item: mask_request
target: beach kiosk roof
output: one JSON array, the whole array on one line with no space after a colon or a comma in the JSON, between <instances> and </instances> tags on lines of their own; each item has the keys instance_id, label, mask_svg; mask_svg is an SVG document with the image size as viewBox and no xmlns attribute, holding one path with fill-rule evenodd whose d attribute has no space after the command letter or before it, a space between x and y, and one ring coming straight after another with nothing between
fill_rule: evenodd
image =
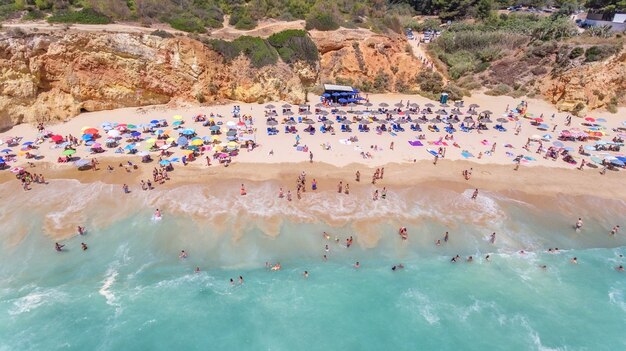
<instances>
[{"instance_id":1,"label":"beach kiosk roof","mask_svg":"<svg viewBox=\"0 0 626 351\"><path fill-rule=\"evenodd\" d=\"M355 91L352 87L348 86L337 85L331 84L324 84L324 90L327 92L347 92L352 93Z\"/></svg>"}]
</instances>

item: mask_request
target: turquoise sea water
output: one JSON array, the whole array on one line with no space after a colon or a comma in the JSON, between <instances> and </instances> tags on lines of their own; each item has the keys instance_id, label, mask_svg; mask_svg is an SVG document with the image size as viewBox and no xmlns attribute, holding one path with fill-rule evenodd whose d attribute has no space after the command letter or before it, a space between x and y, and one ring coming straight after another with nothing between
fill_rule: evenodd
<instances>
[{"instance_id":1,"label":"turquoise sea water","mask_svg":"<svg viewBox=\"0 0 626 351\"><path fill-rule=\"evenodd\" d=\"M596 199L570 199L573 204L549 211L496 194L484 194L490 200L468 214L471 218L492 210L484 221L457 226L449 243L438 248L432 243L445 229L436 202L413 200L426 214L409 228L409 241L399 240L394 220L378 223L381 239L374 245L362 243L348 220L334 228L321 221L284 221L276 238L266 235L257 226L249 225L235 241L227 224L220 230L184 216L167 216L157 223L150 219L151 209L136 209L108 224L89 230L86 236L63 240L68 250L60 254L53 250L53 239L41 232L50 214L14 213L9 225L0 227L0 350L380 350L473 350L496 349L519 350L626 350L626 273L614 270L615 265L626 264L626 242L624 233L609 239L606 228L626 220L624 201L615 201L599 207ZM586 226L581 234L571 230L571 205L585 214ZM319 235L328 230L343 243L348 235L356 235L354 246L347 248ZM449 263L451 255L476 256L474 263ZM8 240L19 225L28 228L21 240ZM283 269L274 273L265 269L265 262L281 262ZM495 246L485 240L495 226L500 236ZM231 285L228 280L243 275L244 284ZM547 254L544 249L559 246L561 254ZM390 267L401 262L407 268L393 272ZM188 259L177 258L181 248L189 252ZM79 242L88 242L89 250L82 252ZM361 269L353 268L354 261L361 261ZM520 246L532 252L519 254ZM325 252L330 257L326 263L321 258ZM492 258L488 263L483 258L488 252ZM311 273L307 279L302 276L304 269ZM579 265L568 262L575 255Z\"/></svg>"}]
</instances>

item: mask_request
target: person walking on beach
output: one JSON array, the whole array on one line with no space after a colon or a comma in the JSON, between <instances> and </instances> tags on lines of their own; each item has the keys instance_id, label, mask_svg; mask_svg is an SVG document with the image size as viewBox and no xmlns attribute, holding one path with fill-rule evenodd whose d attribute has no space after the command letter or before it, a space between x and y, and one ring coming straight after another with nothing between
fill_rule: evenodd
<instances>
[{"instance_id":1,"label":"person walking on beach","mask_svg":"<svg viewBox=\"0 0 626 351\"><path fill-rule=\"evenodd\" d=\"M575 225L575 229L578 231L579 230L583 227L583 222L582 218L578 218L578 219Z\"/></svg>"},{"instance_id":2,"label":"person walking on beach","mask_svg":"<svg viewBox=\"0 0 626 351\"><path fill-rule=\"evenodd\" d=\"M478 189L475 189L472 195L471 199L474 200L476 199L479 191Z\"/></svg>"},{"instance_id":3,"label":"person walking on beach","mask_svg":"<svg viewBox=\"0 0 626 351\"><path fill-rule=\"evenodd\" d=\"M349 195L349 183L346 183L345 188L345 192L344 190L345 195Z\"/></svg>"},{"instance_id":4,"label":"person walking on beach","mask_svg":"<svg viewBox=\"0 0 626 351\"><path fill-rule=\"evenodd\" d=\"M313 154L310 150L309 155L310 163L314 162L313 161Z\"/></svg>"},{"instance_id":5,"label":"person walking on beach","mask_svg":"<svg viewBox=\"0 0 626 351\"><path fill-rule=\"evenodd\" d=\"M433 164L436 165L437 165L438 159L439 159L439 155L438 154L434 156L434 160Z\"/></svg>"},{"instance_id":6,"label":"person walking on beach","mask_svg":"<svg viewBox=\"0 0 626 351\"><path fill-rule=\"evenodd\" d=\"M336 192L341 193L342 193L343 186L342 181L340 181L337 188L339 190Z\"/></svg>"},{"instance_id":7,"label":"person walking on beach","mask_svg":"<svg viewBox=\"0 0 626 351\"><path fill-rule=\"evenodd\" d=\"M211 165L210 161L210 157L208 156L206 156L207 166L210 166Z\"/></svg>"},{"instance_id":8,"label":"person walking on beach","mask_svg":"<svg viewBox=\"0 0 626 351\"><path fill-rule=\"evenodd\" d=\"M360 173L357 169L356 173L355 178L356 176L356 182L360 182Z\"/></svg>"},{"instance_id":9,"label":"person walking on beach","mask_svg":"<svg viewBox=\"0 0 626 351\"><path fill-rule=\"evenodd\" d=\"M585 165L586 164L584 159L582 159L581 162L580 166L578 168L579 170L583 170L583 168Z\"/></svg>"},{"instance_id":10,"label":"person walking on beach","mask_svg":"<svg viewBox=\"0 0 626 351\"><path fill-rule=\"evenodd\" d=\"M380 177L378 178L382 180L384 175L384 167L382 167L380 173Z\"/></svg>"},{"instance_id":11,"label":"person walking on beach","mask_svg":"<svg viewBox=\"0 0 626 351\"><path fill-rule=\"evenodd\" d=\"M130 193L129 188L127 184L123 184L123 187L122 187L125 194L126 194Z\"/></svg>"},{"instance_id":12,"label":"person walking on beach","mask_svg":"<svg viewBox=\"0 0 626 351\"><path fill-rule=\"evenodd\" d=\"M317 182L315 178L312 181L311 186L313 191L316 191L317 189Z\"/></svg>"},{"instance_id":13,"label":"person walking on beach","mask_svg":"<svg viewBox=\"0 0 626 351\"><path fill-rule=\"evenodd\" d=\"M610 235L612 236L616 235L619 231L620 227L621 226L617 225L611 230Z\"/></svg>"},{"instance_id":14,"label":"person walking on beach","mask_svg":"<svg viewBox=\"0 0 626 351\"><path fill-rule=\"evenodd\" d=\"M292 191L288 190L287 195L287 199L288 201L292 201L292 197L291 192Z\"/></svg>"},{"instance_id":15,"label":"person walking on beach","mask_svg":"<svg viewBox=\"0 0 626 351\"><path fill-rule=\"evenodd\" d=\"M244 184L241 184L240 193L241 196L243 196L247 194L246 191Z\"/></svg>"}]
</instances>

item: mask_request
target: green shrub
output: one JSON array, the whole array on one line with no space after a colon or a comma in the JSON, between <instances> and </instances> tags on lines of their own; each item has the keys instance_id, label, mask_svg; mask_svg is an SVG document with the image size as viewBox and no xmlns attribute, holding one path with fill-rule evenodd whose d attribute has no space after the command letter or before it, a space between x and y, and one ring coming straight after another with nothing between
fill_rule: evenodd
<instances>
[{"instance_id":1,"label":"green shrub","mask_svg":"<svg viewBox=\"0 0 626 351\"><path fill-rule=\"evenodd\" d=\"M575 59L579 57L584 53L584 49L580 47L574 47L569 54L569 58L571 59Z\"/></svg>"},{"instance_id":2,"label":"green shrub","mask_svg":"<svg viewBox=\"0 0 626 351\"><path fill-rule=\"evenodd\" d=\"M620 51L621 47L617 45L600 45L598 46L593 46L588 48L585 52L585 62L591 62L600 61L604 60L610 56L616 54Z\"/></svg>"},{"instance_id":3,"label":"green shrub","mask_svg":"<svg viewBox=\"0 0 626 351\"><path fill-rule=\"evenodd\" d=\"M317 47L305 31L301 30L284 30L270 36L267 40L277 51L282 60L287 63L292 63L298 61L305 61L311 63L317 62L319 56Z\"/></svg>"},{"instance_id":4,"label":"green shrub","mask_svg":"<svg viewBox=\"0 0 626 351\"><path fill-rule=\"evenodd\" d=\"M443 77L439 73L426 70L423 70L416 75L415 80L419 86L421 91L434 94L440 94L443 90Z\"/></svg>"},{"instance_id":5,"label":"green shrub","mask_svg":"<svg viewBox=\"0 0 626 351\"><path fill-rule=\"evenodd\" d=\"M306 29L309 30L316 29L322 31L329 31L338 29L340 27L338 19L330 12L324 12L312 11L306 18Z\"/></svg>"},{"instance_id":6,"label":"green shrub","mask_svg":"<svg viewBox=\"0 0 626 351\"><path fill-rule=\"evenodd\" d=\"M511 87L505 84L498 84L497 86L492 89L485 91L486 96L487 95L495 96L506 95L508 94L512 91Z\"/></svg>"},{"instance_id":7,"label":"green shrub","mask_svg":"<svg viewBox=\"0 0 626 351\"><path fill-rule=\"evenodd\" d=\"M168 22L172 28L183 31L187 32L198 33L202 33L206 32L206 28L204 27L204 23L198 18L188 14L180 16L174 16L169 19Z\"/></svg>"},{"instance_id":8,"label":"green shrub","mask_svg":"<svg viewBox=\"0 0 626 351\"><path fill-rule=\"evenodd\" d=\"M372 89L372 92L385 92L390 90L391 83L392 79L391 75L390 75L380 68L379 70L374 78Z\"/></svg>"},{"instance_id":9,"label":"green shrub","mask_svg":"<svg viewBox=\"0 0 626 351\"><path fill-rule=\"evenodd\" d=\"M44 10L51 9L52 7L52 1L48 0L35 0L35 4L38 9L40 10Z\"/></svg>"},{"instance_id":10,"label":"green shrub","mask_svg":"<svg viewBox=\"0 0 626 351\"><path fill-rule=\"evenodd\" d=\"M175 36L166 31L162 30L156 30L152 32L149 34L163 38L171 38Z\"/></svg>"},{"instance_id":11,"label":"green shrub","mask_svg":"<svg viewBox=\"0 0 626 351\"><path fill-rule=\"evenodd\" d=\"M268 65L277 63L278 55L276 51L267 41L257 37L242 36L231 42L220 40L212 40L208 43L212 49L220 53L224 58L226 62L230 62L242 54L248 58L253 66L259 68Z\"/></svg>"},{"instance_id":12,"label":"green shrub","mask_svg":"<svg viewBox=\"0 0 626 351\"><path fill-rule=\"evenodd\" d=\"M23 17L22 19L25 20L39 20L45 18L45 13L39 10L35 9L28 11Z\"/></svg>"},{"instance_id":13,"label":"green shrub","mask_svg":"<svg viewBox=\"0 0 626 351\"><path fill-rule=\"evenodd\" d=\"M70 11L56 12L46 20L51 23L68 23L91 24L107 24L112 23L112 20L108 17L92 9L85 8L78 11Z\"/></svg>"}]
</instances>

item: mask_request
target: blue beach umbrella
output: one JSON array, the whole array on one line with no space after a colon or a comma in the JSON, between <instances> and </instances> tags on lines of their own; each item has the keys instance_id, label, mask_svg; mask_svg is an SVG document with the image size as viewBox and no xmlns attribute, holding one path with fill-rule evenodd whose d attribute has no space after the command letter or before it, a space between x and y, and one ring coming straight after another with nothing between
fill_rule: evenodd
<instances>
[{"instance_id":1,"label":"blue beach umbrella","mask_svg":"<svg viewBox=\"0 0 626 351\"><path fill-rule=\"evenodd\" d=\"M191 135L195 134L195 131L192 129L186 129L182 131L181 134L186 135Z\"/></svg>"},{"instance_id":2,"label":"blue beach umbrella","mask_svg":"<svg viewBox=\"0 0 626 351\"><path fill-rule=\"evenodd\" d=\"M188 144L188 139L184 137L180 136L182 137L178 138L177 143L178 144L182 146L184 146Z\"/></svg>"},{"instance_id":3,"label":"blue beach umbrella","mask_svg":"<svg viewBox=\"0 0 626 351\"><path fill-rule=\"evenodd\" d=\"M597 120L596 118L596 122L604 123L607 122L606 119L602 118L598 118Z\"/></svg>"},{"instance_id":4,"label":"blue beach umbrella","mask_svg":"<svg viewBox=\"0 0 626 351\"><path fill-rule=\"evenodd\" d=\"M170 159L170 162L178 162L181 160L177 157Z\"/></svg>"},{"instance_id":5,"label":"blue beach umbrella","mask_svg":"<svg viewBox=\"0 0 626 351\"><path fill-rule=\"evenodd\" d=\"M162 166L166 166L170 164L171 162L168 160L162 160L158 163Z\"/></svg>"},{"instance_id":6,"label":"blue beach umbrella","mask_svg":"<svg viewBox=\"0 0 626 351\"><path fill-rule=\"evenodd\" d=\"M557 147L563 147L564 145L563 143L559 141L555 141L554 143L553 141L553 145Z\"/></svg>"},{"instance_id":7,"label":"blue beach umbrella","mask_svg":"<svg viewBox=\"0 0 626 351\"><path fill-rule=\"evenodd\" d=\"M11 149L3 149L1 152L8 154L8 153L14 151Z\"/></svg>"},{"instance_id":8,"label":"blue beach umbrella","mask_svg":"<svg viewBox=\"0 0 626 351\"><path fill-rule=\"evenodd\" d=\"M157 120L151 120L150 123L153 124L157 124L160 122Z\"/></svg>"},{"instance_id":9,"label":"blue beach umbrella","mask_svg":"<svg viewBox=\"0 0 626 351\"><path fill-rule=\"evenodd\" d=\"M215 125L213 127L212 125L209 129L212 131L217 131L221 128L219 126Z\"/></svg>"},{"instance_id":10,"label":"blue beach umbrella","mask_svg":"<svg viewBox=\"0 0 626 351\"><path fill-rule=\"evenodd\" d=\"M171 124L175 126L180 126L182 123L182 121L176 121Z\"/></svg>"},{"instance_id":11,"label":"blue beach umbrella","mask_svg":"<svg viewBox=\"0 0 626 351\"><path fill-rule=\"evenodd\" d=\"M141 133L137 131L135 131L129 134L133 137L136 137L141 136Z\"/></svg>"},{"instance_id":12,"label":"blue beach umbrella","mask_svg":"<svg viewBox=\"0 0 626 351\"><path fill-rule=\"evenodd\" d=\"M5 161L1 156L0 159L0 163L5 163Z\"/></svg>"},{"instance_id":13,"label":"blue beach umbrella","mask_svg":"<svg viewBox=\"0 0 626 351\"><path fill-rule=\"evenodd\" d=\"M123 149L130 150L131 150L135 148L136 147L135 144L129 144Z\"/></svg>"},{"instance_id":14,"label":"blue beach umbrella","mask_svg":"<svg viewBox=\"0 0 626 351\"><path fill-rule=\"evenodd\" d=\"M29 141L27 142L25 142L21 145L25 146L28 146L33 144L33 142Z\"/></svg>"},{"instance_id":15,"label":"blue beach umbrella","mask_svg":"<svg viewBox=\"0 0 626 351\"><path fill-rule=\"evenodd\" d=\"M91 134L85 134L81 136L82 140L87 141L92 139L93 137L93 135Z\"/></svg>"},{"instance_id":16,"label":"blue beach umbrella","mask_svg":"<svg viewBox=\"0 0 626 351\"><path fill-rule=\"evenodd\" d=\"M158 135L162 135L164 132L164 130L157 130L156 133Z\"/></svg>"},{"instance_id":17,"label":"blue beach umbrella","mask_svg":"<svg viewBox=\"0 0 626 351\"><path fill-rule=\"evenodd\" d=\"M322 96L327 98L331 96L331 94L327 93L323 93Z\"/></svg>"}]
</instances>

